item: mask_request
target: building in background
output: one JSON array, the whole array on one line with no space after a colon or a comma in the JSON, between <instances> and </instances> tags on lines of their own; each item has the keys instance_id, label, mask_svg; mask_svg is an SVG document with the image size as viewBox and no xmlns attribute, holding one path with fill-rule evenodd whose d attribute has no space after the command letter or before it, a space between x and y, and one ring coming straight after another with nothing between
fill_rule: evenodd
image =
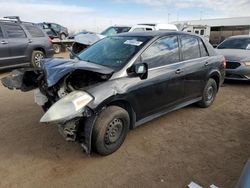
<instances>
[{"instance_id":1,"label":"building in background","mask_svg":"<svg viewBox=\"0 0 250 188\"><path fill-rule=\"evenodd\" d=\"M181 30L198 34L202 35L208 38L209 38L210 43L216 46L226 38L236 35L249 35L250 33L250 17L236 17L232 18L212 19L195 20L179 21L172 23L175 24Z\"/></svg>"}]
</instances>

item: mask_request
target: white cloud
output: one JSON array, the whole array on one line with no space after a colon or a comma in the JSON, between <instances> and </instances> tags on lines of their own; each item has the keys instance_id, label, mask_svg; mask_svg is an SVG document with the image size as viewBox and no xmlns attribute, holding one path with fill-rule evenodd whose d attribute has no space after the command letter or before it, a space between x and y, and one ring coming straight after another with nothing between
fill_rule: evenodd
<instances>
[{"instance_id":1,"label":"white cloud","mask_svg":"<svg viewBox=\"0 0 250 188\"><path fill-rule=\"evenodd\" d=\"M33 22L37 23L46 21L51 22L55 22L63 25L67 27L71 30L76 31L85 29L87 30L100 32L106 28L111 25L133 25L137 23L148 22L166 22L167 18L159 18L150 14L148 17L141 18L141 16L136 17L133 15L120 15L116 17L112 17L104 16L99 12L93 8L73 5L66 5L59 2L49 2L37 3L32 0L28 1L20 0L9 0L8 2L0 0L0 6L1 10L0 13L0 17L13 15L16 16L16 15L20 16L21 20Z\"/></svg>"},{"instance_id":2,"label":"white cloud","mask_svg":"<svg viewBox=\"0 0 250 188\"><path fill-rule=\"evenodd\" d=\"M83 7L74 5L65 5L58 3L51 2L39 3L35 3L32 1L27 2L23 1L12 1L8 2L4 1L4 2L0 0L0 6L1 10L0 13L0 17L14 15L19 15L22 20L34 22L45 22L43 21L57 22L69 27L74 30L83 29L85 24L89 24L87 28L92 28L90 22L93 21L93 18L89 20L86 19L87 16L94 14L95 10L91 8L87 7Z\"/></svg>"},{"instance_id":3,"label":"white cloud","mask_svg":"<svg viewBox=\"0 0 250 188\"><path fill-rule=\"evenodd\" d=\"M238 0L237 2L232 0L159 0L127 0L126 2L121 0L112 0L115 2L125 3L129 2L147 5L151 7L155 7L149 14L142 16L136 12L131 14L124 14L118 13L117 17L114 12L112 16L105 16L109 13L101 12L92 7L88 7L71 4L64 4L58 0L54 1L42 0L38 1L34 0L10 0L6 1L0 0L0 17L12 15L18 15L22 20L34 22L36 23L45 21L58 23L67 27L71 30L82 30L84 29L99 32L111 25L132 25L137 23L150 22L159 22L166 23L168 20L168 14L162 11L171 10L170 21L176 21L179 16L179 20L196 19L200 18L192 15L186 15L184 9L187 8L200 8L203 12L204 18L213 18L225 16L241 16L250 15L249 11L250 9L250 0ZM216 14L211 14L211 9L218 13ZM161 9L158 13L155 9ZM196 15L200 15L198 11Z\"/></svg>"},{"instance_id":4,"label":"white cloud","mask_svg":"<svg viewBox=\"0 0 250 188\"><path fill-rule=\"evenodd\" d=\"M212 10L216 11L220 14L223 14L227 16L250 16L250 11L249 13L250 7L250 1L248 0L236 0L238 1L232 0L128 0L128 1L146 5L154 7L159 7L172 8L181 9L179 10L186 8L200 8L203 10ZM116 0L114 1L123 2L120 0Z\"/></svg>"}]
</instances>

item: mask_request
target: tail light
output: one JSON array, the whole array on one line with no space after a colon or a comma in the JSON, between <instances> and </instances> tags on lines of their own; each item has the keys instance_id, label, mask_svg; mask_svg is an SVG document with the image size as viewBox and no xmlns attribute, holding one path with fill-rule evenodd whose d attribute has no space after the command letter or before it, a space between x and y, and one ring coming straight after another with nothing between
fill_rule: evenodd
<instances>
[{"instance_id":1,"label":"tail light","mask_svg":"<svg viewBox=\"0 0 250 188\"><path fill-rule=\"evenodd\" d=\"M224 60L223 65L225 69L226 67L226 58L224 56Z\"/></svg>"},{"instance_id":2,"label":"tail light","mask_svg":"<svg viewBox=\"0 0 250 188\"><path fill-rule=\"evenodd\" d=\"M49 36L48 39L48 40L50 44L52 44L52 40Z\"/></svg>"}]
</instances>

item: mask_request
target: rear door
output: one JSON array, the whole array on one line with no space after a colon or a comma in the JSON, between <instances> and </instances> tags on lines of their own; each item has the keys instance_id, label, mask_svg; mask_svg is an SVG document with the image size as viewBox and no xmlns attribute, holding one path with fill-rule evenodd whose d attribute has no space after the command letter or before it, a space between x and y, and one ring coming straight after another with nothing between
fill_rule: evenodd
<instances>
[{"instance_id":1,"label":"rear door","mask_svg":"<svg viewBox=\"0 0 250 188\"><path fill-rule=\"evenodd\" d=\"M8 43L8 39L6 39L2 28L0 23L0 68L6 66L10 65L9 64L10 56L10 52Z\"/></svg>"},{"instance_id":2,"label":"rear door","mask_svg":"<svg viewBox=\"0 0 250 188\"><path fill-rule=\"evenodd\" d=\"M187 35L184 35L180 37L182 55L182 59L184 63L183 72L184 76L185 74L184 83L185 92L184 94L186 99L192 99L201 96L204 87L206 82L206 77L209 65L209 58L207 50L203 42L199 37Z\"/></svg>"},{"instance_id":3,"label":"rear door","mask_svg":"<svg viewBox=\"0 0 250 188\"><path fill-rule=\"evenodd\" d=\"M28 59L28 51L29 41L23 29L19 24L15 23L3 23L3 29L4 29L8 39L8 43L10 50L10 55L11 59L10 64L20 64L27 63Z\"/></svg>"},{"instance_id":4,"label":"rear door","mask_svg":"<svg viewBox=\"0 0 250 188\"><path fill-rule=\"evenodd\" d=\"M180 61L179 45L177 36L167 36L158 40L150 46L149 46L147 50L142 53L141 58L141 62L147 63L148 67L148 77L146 80L142 80L139 84L139 86L135 93L138 108L136 111L141 113L138 114L139 118L147 117L148 116L160 112L177 104L180 103L183 98L184 87L184 79L181 70L182 64L178 61Z\"/></svg>"}]
</instances>

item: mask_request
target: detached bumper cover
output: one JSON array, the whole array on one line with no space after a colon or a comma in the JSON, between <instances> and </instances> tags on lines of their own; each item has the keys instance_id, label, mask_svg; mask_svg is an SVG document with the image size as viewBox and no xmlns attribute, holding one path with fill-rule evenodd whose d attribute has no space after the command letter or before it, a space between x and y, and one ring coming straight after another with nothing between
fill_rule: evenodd
<instances>
[{"instance_id":1,"label":"detached bumper cover","mask_svg":"<svg viewBox=\"0 0 250 188\"><path fill-rule=\"evenodd\" d=\"M17 89L25 92L28 91L32 90L38 87L38 83L37 83L39 75L40 77L41 75L37 70L37 72L33 70L35 69L30 68L32 69L20 69L12 71L10 75L1 79L2 84L6 87L10 89Z\"/></svg>"}]
</instances>

